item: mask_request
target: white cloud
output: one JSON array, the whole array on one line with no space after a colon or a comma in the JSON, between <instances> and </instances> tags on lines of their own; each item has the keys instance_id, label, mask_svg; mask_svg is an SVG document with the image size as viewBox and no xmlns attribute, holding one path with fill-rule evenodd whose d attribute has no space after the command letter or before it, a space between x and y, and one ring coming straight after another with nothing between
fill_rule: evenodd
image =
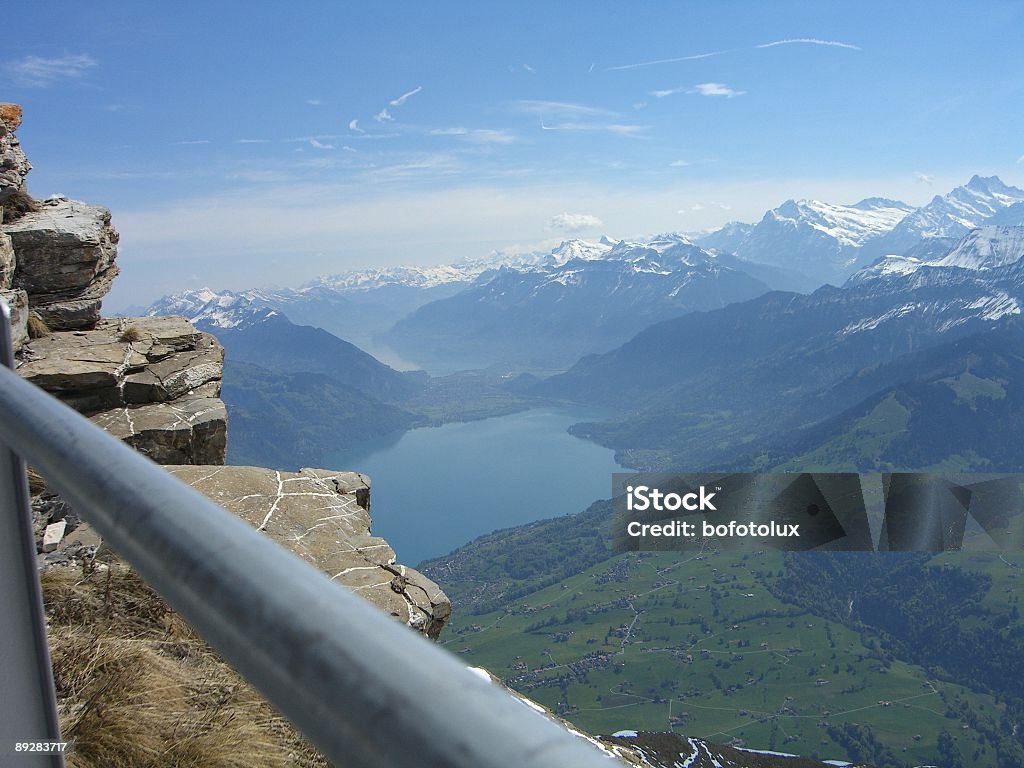
<instances>
[{"instance_id":1,"label":"white cloud","mask_svg":"<svg viewBox=\"0 0 1024 768\"><path fill-rule=\"evenodd\" d=\"M317 149L326 150L331 150L336 149L334 145L321 142L314 138L309 139L309 145Z\"/></svg>"},{"instance_id":2,"label":"white cloud","mask_svg":"<svg viewBox=\"0 0 1024 768\"><path fill-rule=\"evenodd\" d=\"M689 161L681 160L677 160L670 163L670 167L686 167L690 165Z\"/></svg>"},{"instance_id":3,"label":"white cloud","mask_svg":"<svg viewBox=\"0 0 1024 768\"><path fill-rule=\"evenodd\" d=\"M523 69L531 74L536 74L536 69L531 66L525 63L522 65Z\"/></svg>"},{"instance_id":4,"label":"white cloud","mask_svg":"<svg viewBox=\"0 0 1024 768\"><path fill-rule=\"evenodd\" d=\"M516 141L515 135L507 131L491 129L475 129L466 133L466 139L470 141L487 144L508 144Z\"/></svg>"},{"instance_id":5,"label":"white cloud","mask_svg":"<svg viewBox=\"0 0 1024 768\"><path fill-rule=\"evenodd\" d=\"M657 90L649 92L649 94L659 99L667 97L684 91L686 89L680 88L674 88L668 89Z\"/></svg>"},{"instance_id":6,"label":"white cloud","mask_svg":"<svg viewBox=\"0 0 1024 768\"><path fill-rule=\"evenodd\" d=\"M931 185L935 179L933 175L924 173L916 170L913 174L914 178L918 181L925 184Z\"/></svg>"},{"instance_id":7,"label":"white cloud","mask_svg":"<svg viewBox=\"0 0 1024 768\"><path fill-rule=\"evenodd\" d=\"M541 117L541 129L548 131L555 131L559 130L570 131L597 132L606 132L621 136L636 136L648 130L649 126L634 124L610 123L594 123L564 122L548 126Z\"/></svg>"},{"instance_id":8,"label":"white cloud","mask_svg":"<svg viewBox=\"0 0 1024 768\"><path fill-rule=\"evenodd\" d=\"M555 229L568 232L579 232L588 229L598 228L603 226L603 222L598 217L588 214L579 214L561 213L551 218L550 222L546 228L550 230Z\"/></svg>"},{"instance_id":9,"label":"white cloud","mask_svg":"<svg viewBox=\"0 0 1024 768\"><path fill-rule=\"evenodd\" d=\"M688 93L697 93L703 96L716 96L729 98L744 95L747 91L737 91L732 89L721 83L708 82L695 85Z\"/></svg>"},{"instance_id":10,"label":"white cloud","mask_svg":"<svg viewBox=\"0 0 1024 768\"><path fill-rule=\"evenodd\" d=\"M823 46L836 47L861 51L863 49L858 46L843 42L826 40L814 38L791 38L757 45L756 48L761 49L784 45L797 44L807 44Z\"/></svg>"},{"instance_id":11,"label":"white cloud","mask_svg":"<svg viewBox=\"0 0 1024 768\"><path fill-rule=\"evenodd\" d=\"M514 108L518 111L535 114L551 114L569 117L583 117L614 116L619 114L606 109L574 103L543 100L520 100L513 103Z\"/></svg>"},{"instance_id":12,"label":"white cloud","mask_svg":"<svg viewBox=\"0 0 1024 768\"><path fill-rule=\"evenodd\" d=\"M315 106L319 106L324 104L323 100L317 99L307 99L306 102L307 105Z\"/></svg>"},{"instance_id":13,"label":"white cloud","mask_svg":"<svg viewBox=\"0 0 1024 768\"><path fill-rule=\"evenodd\" d=\"M1016 162L1019 163L1024 163L1024 155L1021 155L1017 160Z\"/></svg>"},{"instance_id":14,"label":"white cloud","mask_svg":"<svg viewBox=\"0 0 1024 768\"><path fill-rule=\"evenodd\" d=\"M378 113L373 117L378 122L385 122L394 121L394 119L386 108L384 108Z\"/></svg>"},{"instance_id":15,"label":"white cloud","mask_svg":"<svg viewBox=\"0 0 1024 768\"><path fill-rule=\"evenodd\" d=\"M269 139L258 139L245 138L241 139L237 139L237 143L242 144L258 144L269 143Z\"/></svg>"},{"instance_id":16,"label":"white cloud","mask_svg":"<svg viewBox=\"0 0 1024 768\"><path fill-rule=\"evenodd\" d=\"M508 144L516 141L515 135L507 131L492 129L468 129L464 127L459 126L446 128L436 128L429 131L429 135L440 136L453 136L460 137L467 141L484 144Z\"/></svg>"},{"instance_id":17,"label":"white cloud","mask_svg":"<svg viewBox=\"0 0 1024 768\"><path fill-rule=\"evenodd\" d=\"M727 51L718 51L701 54L664 59L634 63L610 67L605 71L617 71L670 63L703 59L720 55Z\"/></svg>"},{"instance_id":18,"label":"white cloud","mask_svg":"<svg viewBox=\"0 0 1024 768\"><path fill-rule=\"evenodd\" d=\"M192 145L202 145L209 144L211 140L205 139L201 139L199 140L188 140L173 142L176 145L181 145L185 146Z\"/></svg>"},{"instance_id":19,"label":"white cloud","mask_svg":"<svg viewBox=\"0 0 1024 768\"><path fill-rule=\"evenodd\" d=\"M688 209L679 209L675 212L680 215L684 215L688 213L699 213L706 210L710 207L725 211L731 210L731 206L711 199L706 205L700 202L692 204Z\"/></svg>"},{"instance_id":20,"label":"white cloud","mask_svg":"<svg viewBox=\"0 0 1024 768\"><path fill-rule=\"evenodd\" d=\"M360 133L365 133L365 131L358 126L358 119L352 119L348 125L349 130L353 132Z\"/></svg>"},{"instance_id":21,"label":"white cloud","mask_svg":"<svg viewBox=\"0 0 1024 768\"><path fill-rule=\"evenodd\" d=\"M280 140L284 143L293 143L308 144L311 140L328 141L347 138L351 138L350 136L343 134L317 134L319 135L295 137Z\"/></svg>"},{"instance_id":22,"label":"white cloud","mask_svg":"<svg viewBox=\"0 0 1024 768\"><path fill-rule=\"evenodd\" d=\"M422 86L418 86L410 91L405 93L389 102L389 106L395 107L400 106L405 103L408 99L422 91Z\"/></svg>"},{"instance_id":23,"label":"white cloud","mask_svg":"<svg viewBox=\"0 0 1024 768\"><path fill-rule=\"evenodd\" d=\"M97 66L97 62L87 54L75 54L54 58L46 58L35 56L28 56L19 61L8 63L4 68L11 72L15 83L24 87L47 87L61 80L72 80L80 78L87 70Z\"/></svg>"}]
</instances>

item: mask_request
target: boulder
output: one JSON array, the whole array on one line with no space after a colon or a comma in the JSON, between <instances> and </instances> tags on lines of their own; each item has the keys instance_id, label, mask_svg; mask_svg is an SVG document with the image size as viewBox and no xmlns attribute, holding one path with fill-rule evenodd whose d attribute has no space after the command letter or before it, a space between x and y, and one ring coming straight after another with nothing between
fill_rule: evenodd
<instances>
[{"instance_id":1,"label":"boulder","mask_svg":"<svg viewBox=\"0 0 1024 768\"><path fill-rule=\"evenodd\" d=\"M0 103L0 209L5 200L22 190L26 176L31 169L31 165L28 161L15 134L21 122L22 111L19 106L7 103Z\"/></svg>"},{"instance_id":2,"label":"boulder","mask_svg":"<svg viewBox=\"0 0 1024 768\"><path fill-rule=\"evenodd\" d=\"M10 236L17 259L13 285L27 291L33 311L53 330L91 329L98 322L101 303L119 270L114 263L117 252L118 233L112 228L110 213L107 209L60 197L42 200L38 210L29 212L12 223L0 225L0 231Z\"/></svg>"},{"instance_id":3,"label":"boulder","mask_svg":"<svg viewBox=\"0 0 1024 768\"><path fill-rule=\"evenodd\" d=\"M370 487L368 477L354 473L314 469L286 472L254 467L167 466L170 472L214 501L280 542L315 567L425 635L435 639L451 614L451 604L439 586L415 570L395 562L395 553L385 540L371 535L369 507Z\"/></svg>"},{"instance_id":4,"label":"boulder","mask_svg":"<svg viewBox=\"0 0 1024 768\"><path fill-rule=\"evenodd\" d=\"M47 525L42 538L42 552L47 553L51 552L57 549L63 539L68 523L64 520Z\"/></svg>"},{"instance_id":5,"label":"boulder","mask_svg":"<svg viewBox=\"0 0 1024 768\"><path fill-rule=\"evenodd\" d=\"M192 396L171 401L108 410L90 417L92 421L115 437L122 440L160 464L223 464L226 459L227 412L223 401L216 397Z\"/></svg>"},{"instance_id":6,"label":"boulder","mask_svg":"<svg viewBox=\"0 0 1024 768\"><path fill-rule=\"evenodd\" d=\"M11 332L14 351L18 352L28 341L27 323L29 314L27 294L21 290L0 290L0 299L6 303L11 313Z\"/></svg>"}]
</instances>

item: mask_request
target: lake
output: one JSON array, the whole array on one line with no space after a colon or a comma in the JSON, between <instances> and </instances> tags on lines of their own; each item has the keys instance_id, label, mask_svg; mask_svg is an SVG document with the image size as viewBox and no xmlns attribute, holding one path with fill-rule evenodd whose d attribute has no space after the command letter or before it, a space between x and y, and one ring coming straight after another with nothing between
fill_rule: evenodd
<instances>
[{"instance_id":1,"label":"lake","mask_svg":"<svg viewBox=\"0 0 1024 768\"><path fill-rule=\"evenodd\" d=\"M427 558L443 555L487 532L584 510L593 501L610 496L612 472L628 472L616 463L611 450L569 435L566 430L572 423L600 418L602 414L574 409L542 408L466 423L456 423L410 431L389 446L361 456L349 454L331 464L369 475L372 481L371 508L374 534L387 539L397 553L399 562L414 565Z\"/></svg>"}]
</instances>

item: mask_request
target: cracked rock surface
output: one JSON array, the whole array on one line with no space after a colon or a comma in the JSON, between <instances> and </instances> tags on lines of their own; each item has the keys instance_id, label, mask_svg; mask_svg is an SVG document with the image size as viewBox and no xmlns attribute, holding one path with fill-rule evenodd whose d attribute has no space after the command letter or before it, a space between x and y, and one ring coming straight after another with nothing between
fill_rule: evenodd
<instances>
[{"instance_id":1,"label":"cracked rock surface","mask_svg":"<svg viewBox=\"0 0 1024 768\"><path fill-rule=\"evenodd\" d=\"M223 464L226 453L226 429L227 413L223 401L215 397L188 397L168 403L162 403L109 410L91 417L92 421L111 434L127 443L160 464Z\"/></svg>"},{"instance_id":2,"label":"cracked rock surface","mask_svg":"<svg viewBox=\"0 0 1024 768\"><path fill-rule=\"evenodd\" d=\"M395 562L395 553L386 541L370 534L369 479L357 473L304 468L297 472L286 472L254 467L168 466L167 470L226 509L236 514L330 576L428 637L437 638L451 612L450 601L438 585L415 570Z\"/></svg>"}]
</instances>

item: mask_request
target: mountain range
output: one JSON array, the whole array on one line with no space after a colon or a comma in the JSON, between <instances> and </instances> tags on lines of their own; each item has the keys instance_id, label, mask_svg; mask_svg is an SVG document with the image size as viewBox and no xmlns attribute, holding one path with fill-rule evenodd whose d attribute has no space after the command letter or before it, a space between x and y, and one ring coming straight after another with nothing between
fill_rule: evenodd
<instances>
[{"instance_id":1,"label":"mountain range","mask_svg":"<svg viewBox=\"0 0 1024 768\"><path fill-rule=\"evenodd\" d=\"M465 367L482 367L499 364L511 369L562 370L584 353L610 350L654 322L689 312L719 307L765 293L769 286L745 270L742 261L728 254L717 255L696 246L682 235L663 235L647 241L591 244L570 240L554 250L549 261L527 270L505 267L480 279L456 296L426 304L396 324L383 338L404 357L415 357L431 362L453 360Z\"/></svg>"},{"instance_id":2,"label":"mountain range","mask_svg":"<svg viewBox=\"0 0 1024 768\"><path fill-rule=\"evenodd\" d=\"M993 177L973 176L969 182L917 209L901 202L873 196L848 206L812 200L790 200L771 210L756 224L731 223L712 233L686 236L673 233L635 240L566 241L548 253L499 253L454 265L368 269L324 277L300 289L231 291L188 291L159 300L148 309L148 314L181 314L212 327L237 327L259 317L258 310L272 309L285 314L294 323L321 327L402 367L424 367L436 373L496 365L508 370L562 371L584 354L611 350L648 325L689 312L716 308L778 289L809 292L826 281L841 286L851 275L885 256L904 256L907 260L890 259L878 270L886 273L945 256L950 246L970 231L988 224L1007 226L1024 223L1024 192Z\"/></svg>"},{"instance_id":3,"label":"mountain range","mask_svg":"<svg viewBox=\"0 0 1024 768\"><path fill-rule=\"evenodd\" d=\"M618 409L623 416L614 421L576 426L576 433L621 450L632 465L643 467L679 466L693 468L728 463L753 442L828 419L889 387L912 380L914 371L907 357L937 345L1015 325L1024 296L1024 254L1019 226L975 230L931 261L886 258L851 277L844 287L824 286L810 295L776 292L711 312L694 313L651 326L611 353L585 357L565 373L532 385L535 392Z\"/></svg>"},{"instance_id":4,"label":"mountain range","mask_svg":"<svg viewBox=\"0 0 1024 768\"><path fill-rule=\"evenodd\" d=\"M975 176L968 182L916 209L906 203L880 198L868 198L852 205L837 205L814 200L789 200L766 213L760 222L752 225L735 222L695 240L700 245L735 254L747 260L797 269L824 282L840 284L854 271L885 255L900 255L924 241L939 238L960 238L972 229L988 224L1015 225L1024 223L1024 190L1006 185L997 177Z\"/></svg>"}]
</instances>

